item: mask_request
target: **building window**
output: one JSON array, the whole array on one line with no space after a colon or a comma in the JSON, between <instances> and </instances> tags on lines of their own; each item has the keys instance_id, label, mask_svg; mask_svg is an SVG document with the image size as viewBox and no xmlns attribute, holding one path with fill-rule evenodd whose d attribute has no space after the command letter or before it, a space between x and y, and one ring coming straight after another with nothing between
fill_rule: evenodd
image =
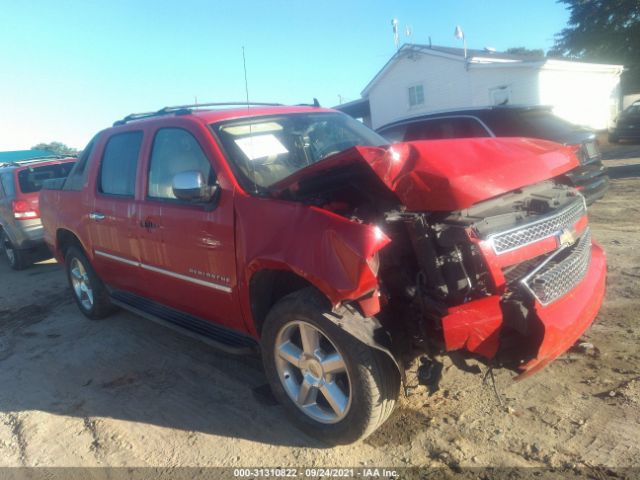
<instances>
[{"instance_id":1,"label":"building window","mask_svg":"<svg viewBox=\"0 0 640 480\"><path fill-rule=\"evenodd\" d=\"M425 104L424 103L424 94L423 85L416 85L408 88L409 102L409 107L413 107Z\"/></svg>"}]
</instances>

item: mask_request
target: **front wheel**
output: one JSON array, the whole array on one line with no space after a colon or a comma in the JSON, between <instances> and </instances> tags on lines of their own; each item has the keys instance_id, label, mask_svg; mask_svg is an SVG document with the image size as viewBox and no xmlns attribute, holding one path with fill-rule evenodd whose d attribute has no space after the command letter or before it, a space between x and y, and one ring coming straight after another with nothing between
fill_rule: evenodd
<instances>
[{"instance_id":1,"label":"front wheel","mask_svg":"<svg viewBox=\"0 0 640 480\"><path fill-rule=\"evenodd\" d=\"M322 296L312 289L305 289L289 295L278 302L269 313L263 327L262 344L263 360L267 376L274 394L297 425L308 434L330 444L350 443L365 438L378 428L390 415L397 399L400 385L400 376L395 366L385 354L364 344L323 316L331 311ZM346 310L340 314L354 315Z\"/></svg>"},{"instance_id":2,"label":"front wheel","mask_svg":"<svg viewBox=\"0 0 640 480\"><path fill-rule=\"evenodd\" d=\"M65 264L68 280L75 300L82 313L88 318L94 320L105 318L111 314L114 310L109 298L108 291L94 270L84 253L78 247L71 247L66 251L65 258Z\"/></svg>"}]
</instances>

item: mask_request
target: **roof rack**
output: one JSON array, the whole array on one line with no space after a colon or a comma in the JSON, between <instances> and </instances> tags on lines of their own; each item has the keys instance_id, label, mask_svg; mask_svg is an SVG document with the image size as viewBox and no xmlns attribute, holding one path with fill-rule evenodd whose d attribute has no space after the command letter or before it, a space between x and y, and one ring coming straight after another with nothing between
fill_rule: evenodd
<instances>
[{"instance_id":1,"label":"roof rack","mask_svg":"<svg viewBox=\"0 0 640 480\"><path fill-rule=\"evenodd\" d=\"M239 106L281 106L284 104L276 103L254 102L239 101L241 102L227 102L205 103L194 104L174 106L169 106L153 112L133 113L118 121L114 122L113 126L123 125L129 122L153 117L171 114L180 115L186 115L192 113L193 109L196 109L204 107Z\"/></svg>"},{"instance_id":2,"label":"roof rack","mask_svg":"<svg viewBox=\"0 0 640 480\"><path fill-rule=\"evenodd\" d=\"M53 154L51 155L35 157L29 159L21 160L14 161L0 162L0 168L11 166L18 167L41 162L45 160L63 159L68 158L74 158L78 156L76 154L61 155Z\"/></svg>"}]
</instances>

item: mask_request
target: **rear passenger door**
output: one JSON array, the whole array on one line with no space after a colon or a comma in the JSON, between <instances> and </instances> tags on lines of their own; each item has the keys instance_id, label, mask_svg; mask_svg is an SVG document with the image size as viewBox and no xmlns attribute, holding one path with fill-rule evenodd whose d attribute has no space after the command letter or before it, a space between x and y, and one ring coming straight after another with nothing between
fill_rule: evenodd
<instances>
[{"instance_id":1,"label":"rear passenger door","mask_svg":"<svg viewBox=\"0 0 640 480\"><path fill-rule=\"evenodd\" d=\"M208 156L203 147L207 140L197 129L165 127L155 131L146 170L146 195L142 206L140 220L141 259L147 286L152 300L203 319L219 323L238 330L242 328L236 293L233 288L236 284L236 264L235 260L233 196L232 192L221 187L216 201L205 204L190 203L176 198L172 188L173 177L180 172L199 171L207 182L212 185L216 182L216 159Z\"/></svg>"},{"instance_id":2,"label":"rear passenger door","mask_svg":"<svg viewBox=\"0 0 640 480\"><path fill-rule=\"evenodd\" d=\"M88 217L87 230L93 250L93 265L104 282L113 288L127 290L137 293L142 293L141 270L139 266L140 256L138 236L139 203L136 199L136 185L140 152L144 135L142 131L127 131L110 135L104 146L97 168L95 180L93 200Z\"/></svg>"}]
</instances>

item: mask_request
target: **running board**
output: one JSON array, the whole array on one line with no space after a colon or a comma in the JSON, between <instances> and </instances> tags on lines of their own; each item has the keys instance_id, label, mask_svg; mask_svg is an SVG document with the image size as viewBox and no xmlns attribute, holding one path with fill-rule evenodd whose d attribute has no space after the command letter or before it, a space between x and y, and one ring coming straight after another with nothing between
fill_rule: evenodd
<instances>
[{"instance_id":1,"label":"running board","mask_svg":"<svg viewBox=\"0 0 640 480\"><path fill-rule=\"evenodd\" d=\"M113 304L140 316L153 321L184 335L197 339L219 350L229 354L239 355L254 354L259 352L259 343L251 337L175 309L171 308L137 295L121 291L110 291L111 299Z\"/></svg>"}]
</instances>

